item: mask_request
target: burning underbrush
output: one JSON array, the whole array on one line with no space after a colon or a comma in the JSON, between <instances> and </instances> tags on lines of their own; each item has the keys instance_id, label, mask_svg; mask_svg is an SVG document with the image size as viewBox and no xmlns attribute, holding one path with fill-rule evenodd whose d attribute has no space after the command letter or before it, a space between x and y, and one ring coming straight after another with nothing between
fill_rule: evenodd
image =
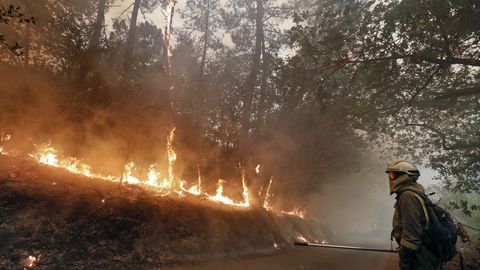
<instances>
[{"instance_id":1,"label":"burning underbrush","mask_svg":"<svg viewBox=\"0 0 480 270\"><path fill-rule=\"evenodd\" d=\"M288 247L295 238L323 239L321 232L313 230L313 222L293 215L279 215L260 207L246 208L222 204L214 204L207 198L186 194L188 199L171 196L163 196L138 186L94 179L70 173L64 170L41 165L31 160L0 156L0 269L51 269L55 267L73 269L142 269L236 257L270 253Z\"/></svg>"}]
</instances>

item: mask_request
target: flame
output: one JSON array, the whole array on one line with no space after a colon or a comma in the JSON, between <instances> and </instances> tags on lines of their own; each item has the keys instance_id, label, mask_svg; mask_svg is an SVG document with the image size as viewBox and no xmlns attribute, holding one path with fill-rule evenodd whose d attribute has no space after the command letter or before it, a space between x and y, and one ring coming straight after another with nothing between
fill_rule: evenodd
<instances>
[{"instance_id":1,"label":"flame","mask_svg":"<svg viewBox=\"0 0 480 270\"><path fill-rule=\"evenodd\" d=\"M224 194L224 186L228 182L219 178L215 195L208 194L202 187L202 178L199 166L197 165L198 174L197 183L187 188L187 181L181 179L177 179L174 173L174 165L177 159L177 155L173 147L173 143L175 136L175 127L170 130L167 139L167 156L168 166L166 175L159 172L157 163L150 165L145 179L135 174L136 165L132 160L126 163L121 177L117 177L110 175L101 174L94 171L92 167L81 162L81 160L71 157L62 158L58 156L58 151L50 144L38 146L36 151L28 156L33 158L38 162L49 166L61 168L66 170L72 173L82 175L94 179L100 179L133 185L139 185L151 188L159 193L160 196L168 196L175 195L179 197L185 197L186 193L215 202L237 207L247 208L250 207L250 196L245 175L245 171L241 167L242 187L242 201L237 201L230 198ZM280 211L271 207L270 202L272 197L271 190L273 182L272 176L266 189L266 195L263 202L263 208L277 215L292 215L303 219L306 213L297 207L290 211ZM259 175L261 166L259 163L255 168L255 172ZM3 148L0 147L0 153L10 155L14 154L2 152ZM105 203L104 199L101 203ZM51 184L56 186L56 183Z\"/></svg>"},{"instance_id":2,"label":"flame","mask_svg":"<svg viewBox=\"0 0 480 270\"><path fill-rule=\"evenodd\" d=\"M202 194L201 183L202 183L200 169L198 165L197 166L198 178L197 182L198 181L196 185L191 186L187 191L189 193L193 195L200 196Z\"/></svg>"},{"instance_id":3,"label":"flame","mask_svg":"<svg viewBox=\"0 0 480 270\"><path fill-rule=\"evenodd\" d=\"M66 170L75 174L80 174L86 176L90 178L97 178L101 179L115 181L119 181L113 176L105 175L94 173L92 169L89 165L83 164L75 158L68 158L60 160L58 157L56 149L49 145L44 147L40 147L36 153L28 155L41 163L47 165L54 167L62 168Z\"/></svg>"},{"instance_id":4,"label":"flame","mask_svg":"<svg viewBox=\"0 0 480 270\"><path fill-rule=\"evenodd\" d=\"M287 215L296 216L302 219L304 219L305 213L305 211L300 209L300 207L295 207L293 210L289 211L281 211L281 213Z\"/></svg>"},{"instance_id":5,"label":"flame","mask_svg":"<svg viewBox=\"0 0 480 270\"><path fill-rule=\"evenodd\" d=\"M248 188L247 190L246 186L244 178L242 181L242 185L244 190L243 193L244 201L242 202L236 202L229 198L225 196L224 196L223 192L224 190L224 186L223 186L226 181L221 179L218 182L216 193L214 196L208 195L207 196L208 199L214 201L220 202L225 204L230 205L241 207L249 207Z\"/></svg>"},{"instance_id":6,"label":"flame","mask_svg":"<svg viewBox=\"0 0 480 270\"><path fill-rule=\"evenodd\" d=\"M250 205L249 200L249 193L248 188L246 184L245 173L245 171L242 171L242 185L243 191L242 193L244 201L243 203L244 207L248 207Z\"/></svg>"},{"instance_id":7,"label":"flame","mask_svg":"<svg viewBox=\"0 0 480 270\"><path fill-rule=\"evenodd\" d=\"M173 148L172 144L175 137L175 133L176 127L172 128L167 139L167 149L168 169L168 176L169 186L173 188L174 189L176 188L174 184L175 183L175 179L173 167L175 162L177 158L177 156Z\"/></svg>"},{"instance_id":8,"label":"flame","mask_svg":"<svg viewBox=\"0 0 480 270\"><path fill-rule=\"evenodd\" d=\"M133 162L130 162L125 165L124 173L122 178L122 182L125 182L129 184L136 185L140 184L140 180L132 175L132 172L135 165Z\"/></svg>"},{"instance_id":9,"label":"flame","mask_svg":"<svg viewBox=\"0 0 480 270\"><path fill-rule=\"evenodd\" d=\"M263 204L263 208L267 210L267 211L271 210L271 206L269 205L269 201L271 196L270 189L271 191L271 186L273 181L273 177L271 177L269 183L267 187L265 198Z\"/></svg>"},{"instance_id":10,"label":"flame","mask_svg":"<svg viewBox=\"0 0 480 270\"><path fill-rule=\"evenodd\" d=\"M277 243L273 243L273 246L275 249L279 249L279 244Z\"/></svg>"},{"instance_id":11,"label":"flame","mask_svg":"<svg viewBox=\"0 0 480 270\"><path fill-rule=\"evenodd\" d=\"M174 166L177 156L173 148L173 142L175 134L175 127L169 133L167 140L167 150L168 172L166 177L161 178L162 174L158 170L157 164L150 165L148 171L146 179L141 179L135 175L135 163L131 161L125 164L123 173L121 177L100 174L95 172L92 167L83 163L79 160L71 157L65 158L60 158L56 149L48 143L48 145L38 146L36 152L28 155L40 163L54 167L62 168L72 173L82 175L90 178L106 180L134 185L140 185L152 188L163 193L162 196L166 196L172 194L176 194L180 197L184 197L186 193L201 197L205 197L212 201L229 205L241 207L249 207L248 189L246 185L245 174L242 172L243 201L237 202L228 197L223 194L225 180L220 180L215 196L212 196L203 191L200 169L198 167L198 178L196 184L186 188L186 181L176 178L174 172Z\"/></svg>"}]
</instances>

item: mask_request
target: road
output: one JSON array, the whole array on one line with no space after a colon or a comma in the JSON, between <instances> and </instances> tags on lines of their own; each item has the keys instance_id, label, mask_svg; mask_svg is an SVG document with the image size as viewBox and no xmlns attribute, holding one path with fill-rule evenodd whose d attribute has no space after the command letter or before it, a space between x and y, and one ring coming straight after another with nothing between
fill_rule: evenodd
<instances>
[{"instance_id":1,"label":"road","mask_svg":"<svg viewBox=\"0 0 480 270\"><path fill-rule=\"evenodd\" d=\"M344 270L393 270L397 269L397 254L360 251L339 250L333 249L311 248L300 247L289 251L268 256L248 259L241 259L225 262L194 266L173 268L168 270L264 270Z\"/></svg>"}]
</instances>

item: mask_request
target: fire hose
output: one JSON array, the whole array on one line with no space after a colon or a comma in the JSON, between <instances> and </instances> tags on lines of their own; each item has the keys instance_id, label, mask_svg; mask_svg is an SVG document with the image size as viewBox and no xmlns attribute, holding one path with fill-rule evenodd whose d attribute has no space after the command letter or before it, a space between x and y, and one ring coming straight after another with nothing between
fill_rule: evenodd
<instances>
[{"instance_id":1,"label":"fire hose","mask_svg":"<svg viewBox=\"0 0 480 270\"><path fill-rule=\"evenodd\" d=\"M390 249L382 249L363 247L350 246L338 245L322 244L306 242L294 242L294 245L299 246L317 247L324 248L342 249L351 250L368 251L379 252L398 253L398 250Z\"/></svg>"}]
</instances>

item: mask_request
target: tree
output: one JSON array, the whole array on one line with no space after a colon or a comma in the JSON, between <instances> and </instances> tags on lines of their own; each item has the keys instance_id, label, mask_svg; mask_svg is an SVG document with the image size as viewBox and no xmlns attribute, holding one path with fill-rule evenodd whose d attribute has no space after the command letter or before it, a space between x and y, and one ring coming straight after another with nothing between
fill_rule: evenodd
<instances>
[{"instance_id":1,"label":"tree","mask_svg":"<svg viewBox=\"0 0 480 270\"><path fill-rule=\"evenodd\" d=\"M21 7L19 6L10 5L6 7L2 5L0 7L0 24L4 24L8 25L12 21L16 22L20 24L35 24L35 17L25 18L24 14L21 11ZM8 45L4 34L0 33L0 48L6 47L11 52L19 56L23 54L22 48L16 41L14 45Z\"/></svg>"},{"instance_id":2,"label":"tree","mask_svg":"<svg viewBox=\"0 0 480 270\"><path fill-rule=\"evenodd\" d=\"M300 48L301 53L312 60L304 59L306 68L317 71L322 83L332 83L338 75L344 77L344 81L337 81L336 92L344 96L343 100L351 127L365 132L387 147L386 151L391 159L413 158L437 170L448 187L461 192L479 192L480 166L478 137L480 125L478 118L478 103L474 97L479 96L478 49L480 38L478 8L473 2L437 1L392 1L385 3L354 1L318 1L313 18L306 13L302 14L309 26L299 23L292 31L292 39Z\"/></svg>"}]
</instances>

